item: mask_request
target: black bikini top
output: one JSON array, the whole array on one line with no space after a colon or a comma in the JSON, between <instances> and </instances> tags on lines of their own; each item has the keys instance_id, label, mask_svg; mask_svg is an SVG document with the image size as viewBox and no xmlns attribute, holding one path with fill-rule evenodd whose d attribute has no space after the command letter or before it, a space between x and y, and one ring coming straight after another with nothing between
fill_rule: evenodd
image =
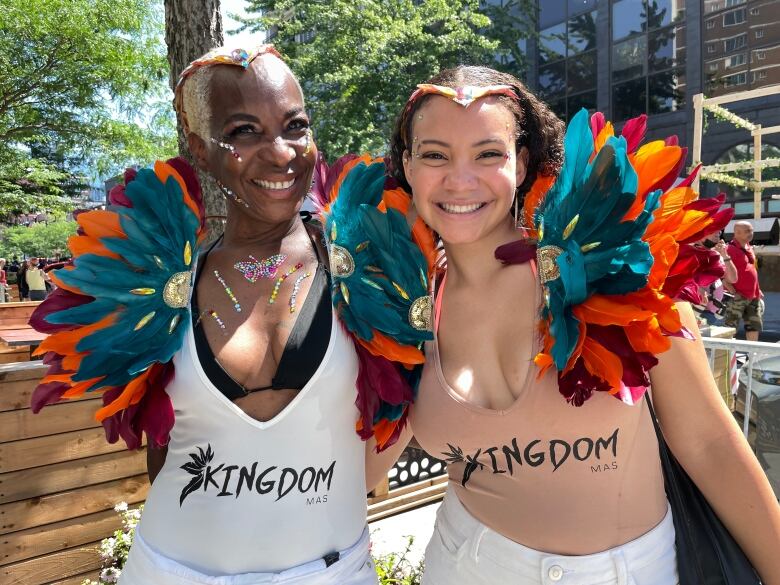
<instances>
[{"instance_id":1,"label":"black bikini top","mask_svg":"<svg viewBox=\"0 0 780 585\"><path fill-rule=\"evenodd\" d=\"M317 370L329 346L332 320L329 275L321 258L318 247L314 246L319 261L309 293L300 309L299 314L287 341L271 385L252 389L247 389L233 379L224 369L214 355L201 324L200 314L195 293L191 302L194 338L197 352L197 357L210 382L231 400L243 397L253 392L264 390L294 389L299 390L305 386ZM200 258L195 280L195 288L202 274L200 269L206 258L217 242Z\"/></svg>"}]
</instances>

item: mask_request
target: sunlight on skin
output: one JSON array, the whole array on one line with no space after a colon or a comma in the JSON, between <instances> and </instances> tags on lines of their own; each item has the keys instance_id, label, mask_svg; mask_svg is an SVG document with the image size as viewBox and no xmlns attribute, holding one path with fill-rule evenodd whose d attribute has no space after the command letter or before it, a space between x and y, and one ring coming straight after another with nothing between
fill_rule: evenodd
<instances>
[{"instance_id":1,"label":"sunlight on skin","mask_svg":"<svg viewBox=\"0 0 780 585\"><path fill-rule=\"evenodd\" d=\"M465 369L460 372L456 378L455 382L455 386L461 391L465 393L469 392L472 388L473 384L473 371L470 369Z\"/></svg>"}]
</instances>

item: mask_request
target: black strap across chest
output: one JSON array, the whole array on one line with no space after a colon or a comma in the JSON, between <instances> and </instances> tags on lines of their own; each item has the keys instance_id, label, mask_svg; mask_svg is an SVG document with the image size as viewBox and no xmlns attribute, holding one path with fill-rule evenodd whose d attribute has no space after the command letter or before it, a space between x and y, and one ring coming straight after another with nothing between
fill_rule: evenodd
<instances>
[{"instance_id":1,"label":"black strap across chest","mask_svg":"<svg viewBox=\"0 0 780 585\"><path fill-rule=\"evenodd\" d=\"M224 369L214 355L204 332L197 301L197 294L194 294L191 303L194 337L198 360L211 383L231 400L243 397L253 392L265 390L302 389L314 375L327 351L330 340L332 317L329 280L329 274L320 258L310 289L288 338L271 385L258 388L247 389L232 378ZM196 289L202 273L201 269L207 256L216 244L216 242L199 259L195 282ZM314 246L319 259L318 246Z\"/></svg>"}]
</instances>

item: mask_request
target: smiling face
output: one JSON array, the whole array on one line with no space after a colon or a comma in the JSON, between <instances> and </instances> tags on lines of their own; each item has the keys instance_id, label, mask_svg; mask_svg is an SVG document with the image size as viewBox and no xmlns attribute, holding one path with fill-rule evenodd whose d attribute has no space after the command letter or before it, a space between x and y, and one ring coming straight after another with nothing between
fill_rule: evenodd
<instances>
[{"instance_id":1,"label":"smiling face","mask_svg":"<svg viewBox=\"0 0 780 585\"><path fill-rule=\"evenodd\" d=\"M491 238L498 245L513 233L511 213L516 188L525 178L528 152L524 147L516 154L515 147L516 123L513 113L495 97L482 98L466 108L444 97L433 96L417 110L412 126L412 152L407 151L403 158L405 176L412 189L415 206L420 216L448 244L468 244Z\"/></svg>"},{"instance_id":2,"label":"smiling face","mask_svg":"<svg viewBox=\"0 0 780 585\"><path fill-rule=\"evenodd\" d=\"M300 86L284 63L273 55L263 55L253 61L247 71L240 67L216 66L211 81L211 97L210 138L190 134L190 146L200 166L238 196L246 205L229 200L227 204L262 221L271 223L282 222L294 217L310 187L317 151L312 141Z\"/></svg>"}]
</instances>

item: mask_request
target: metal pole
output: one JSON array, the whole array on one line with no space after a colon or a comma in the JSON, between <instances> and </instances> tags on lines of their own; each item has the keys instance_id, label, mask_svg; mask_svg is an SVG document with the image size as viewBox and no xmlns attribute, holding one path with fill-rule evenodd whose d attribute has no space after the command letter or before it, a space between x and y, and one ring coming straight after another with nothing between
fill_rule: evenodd
<instances>
[{"instance_id":1,"label":"metal pole","mask_svg":"<svg viewBox=\"0 0 780 585\"><path fill-rule=\"evenodd\" d=\"M694 130L692 156L692 167L698 165L701 161L703 122L703 109L704 95L700 93L693 96L694 118ZM699 177L698 174L692 185L693 191L699 191Z\"/></svg>"},{"instance_id":2,"label":"metal pole","mask_svg":"<svg viewBox=\"0 0 780 585\"><path fill-rule=\"evenodd\" d=\"M757 125L755 130L753 131L754 147L754 219L761 219L762 193L763 190L760 185L762 178L762 170L760 164L762 157L762 142L761 125Z\"/></svg>"},{"instance_id":3,"label":"metal pole","mask_svg":"<svg viewBox=\"0 0 780 585\"><path fill-rule=\"evenodd\" d=\"M748 358L748 369L747 380L748 382L746 391L743 430L744 435L747 440L749 433L749 423L751 411L752 399L752 388L753 378L752 374L753 370L753 363L755 355L755 352L751 351Z\"/></svg>"}]
</instances>

